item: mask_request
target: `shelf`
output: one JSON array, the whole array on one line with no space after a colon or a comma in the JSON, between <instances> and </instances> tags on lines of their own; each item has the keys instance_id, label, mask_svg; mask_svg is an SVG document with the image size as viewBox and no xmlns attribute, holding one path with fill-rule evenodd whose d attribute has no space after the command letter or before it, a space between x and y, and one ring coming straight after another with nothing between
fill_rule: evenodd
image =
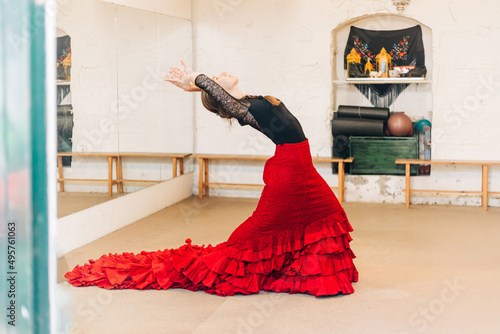
<instances>
[{"instance_id":1,"label":"shelf","mask_svg":"<svg viewBox=\"0 0 500 334\"><path fill-rule=\"evenodd\" d=\"M377 79L369 78L348 78L344 80L334 80L333 83L338 85L345 84L405 84L418 83L416 84L423 83L429 83L433 82L424 78L375 78Z\"/></svg>"}]
</instances>

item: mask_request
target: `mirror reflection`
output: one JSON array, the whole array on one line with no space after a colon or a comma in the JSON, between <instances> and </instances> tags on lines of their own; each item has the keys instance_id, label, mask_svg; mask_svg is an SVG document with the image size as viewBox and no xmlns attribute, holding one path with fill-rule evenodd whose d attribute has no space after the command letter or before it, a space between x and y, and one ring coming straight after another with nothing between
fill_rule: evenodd
<instances>
[{"instance_id":1,"label":"mirror reflection","mask_svg":"<svg viewBox=\"0 0 500 334\"><path fill-rule=\"evenodd\" d=\"M57 23L58 161L59 217L61 217L174 177L190 167L181 164L182 156L192 152L193 138L192 96L188 94L179 94L173 86L165 83L163 79L170 65L181 59L192 62L192 38L190 21L146 10L124 6L98 0L81 1L73 0L60 5L58 9Z\"/></svg>"}]
</instances>

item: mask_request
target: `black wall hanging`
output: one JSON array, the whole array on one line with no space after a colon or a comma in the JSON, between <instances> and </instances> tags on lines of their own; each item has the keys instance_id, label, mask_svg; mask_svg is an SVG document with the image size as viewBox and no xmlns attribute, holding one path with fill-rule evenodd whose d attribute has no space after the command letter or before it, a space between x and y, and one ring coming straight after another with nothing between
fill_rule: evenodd
<instances>
[{"instance_id":1,"label":"black wall hanging","mask_svg":"<svg viewBox=\"0 0 500 334\"><path fill-rule=\"evenodd\" d=\"M399 30L367 30L351 26L344 54L344 69L347 69L347 64L346 57L353 48L361 57L361 62L365 64L368 58L375 64L375 58L382 48L385 48L392 58L392 64L395 66L408 66L425 67L425 55L423 43L421 26L418 25L413 27ZM376 84L360 85L356 84L357 89L367 98L374 107L389 107L393 102L406 88L409 84Z\"/></svg>"}]
</instances>

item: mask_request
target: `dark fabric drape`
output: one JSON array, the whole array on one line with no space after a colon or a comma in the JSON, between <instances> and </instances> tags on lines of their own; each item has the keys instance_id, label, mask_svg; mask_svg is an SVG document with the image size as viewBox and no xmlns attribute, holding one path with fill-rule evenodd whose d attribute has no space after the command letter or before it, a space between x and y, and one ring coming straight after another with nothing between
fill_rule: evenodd
<instances>
[{"instance_id":1,"label":"dark fabric drape","mask_svg":"<svg viewBox=\"0 0 500 334\"><path fill-rule=\"evenodd\" d=\"M385 107L389 107L393 102L410 84L371 84L356 84L355 86L370 102L373 106L378 108Z\"/></svg>"},{"instance_id":2,"label":"dark fabric drape","mask_svg":"<svg viewBox=\"0 0 500 334\"><path fill-rule=\"evenodd\" d=\"M399 30L367 30L351 26L350 33L346 45L344 56L344 69L348 68L346 58L353 48L361 57L362 63L366 63L367 59L371 59L372 64L375 64L377 55L383 47L392 56L392 64L395 66L412 66L421 67L425 66L425 55L423 43L421 25ZM356 85L362 94L376 107L388 107L408 85L406 84L388 84L386 85Z\"/></svg>"},{"instance_id":3,"label":"dark fabric drape","mask_svg":"<svg viewBox=\"0 0 500 334\"><path fill-rule=\"evenodd\" d=\"M423 43L421 25L405 29L385 31L379 30L367 30L351 26L350 33L348 38L344 55L344 68L347 69L347 65L346 58L353 48L360 55L364 64L369 57L374 65L375 63L375 58L383 47L391 55L394 66L415 66L420 67L425 65L425 56Z\"/></svg>"}]
</instances>

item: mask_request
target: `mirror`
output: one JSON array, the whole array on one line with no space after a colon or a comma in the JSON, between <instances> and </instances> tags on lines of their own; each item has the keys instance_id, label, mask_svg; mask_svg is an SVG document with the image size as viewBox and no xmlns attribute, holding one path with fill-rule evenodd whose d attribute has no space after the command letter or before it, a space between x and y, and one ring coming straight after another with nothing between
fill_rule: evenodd
<instances>
[{"instance_id":1,"label":"mirror","mask_svg":"<svg viewBox=\"0 0 500 334\"><path fill-rule=\"evenodd\" d=\"M179 89L163 81L171 66L179 64L180 58L192 63L192 34L190 21L146 10L123 6L100 0L72 1L63 2L58 8L57 23L58 50L57 55L58 94L59 218L75 212L171 178L174 172L173 159L164 155L175 153L191 154L193 143L193 98L191 94L179 94ZM110 188L108 182L110 172L113 182ZM184 165L185 170L191 167Z\"/></svg>"}]
</instances>

